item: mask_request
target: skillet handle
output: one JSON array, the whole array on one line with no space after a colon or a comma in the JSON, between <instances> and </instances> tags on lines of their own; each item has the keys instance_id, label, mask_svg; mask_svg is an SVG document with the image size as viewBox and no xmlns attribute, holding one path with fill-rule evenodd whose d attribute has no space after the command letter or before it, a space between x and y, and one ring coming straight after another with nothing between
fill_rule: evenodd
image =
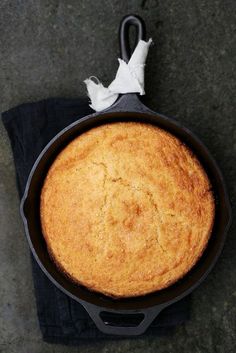
<instances>
[{"instance_id":1,"label":"skillet handle","mask_svg":"<svg viewBox=\"0 0 236 353\"><path fill-rule=\"evenodd\" d=\"M112 335L129 336L137 336L143 334L151 324L152 322L157 316L165 307L160 306L156 306L156 307L138 310L114 310L110 309L102 308L87 302L83 304L85 308L97 327L100 331L106 334Z\"/></svg>"},{"instance_id":2,"label":"skillet handle","mask_svg":"<svg viewBox=\"0 0 236 353\"><path fill-rule=\"evenodd\" d=\"M129 36L129 31L131 26L134 26L136 31L136 35L134 49L138 43L138 41L142 39L145 40L146 36L146 27L144 22L142 18L136 15L126 15L121 21L119 31L120 51L121 59L122 59L126 62L128 62L131 56L131 52Z\"/></svg>"}]
</instances>

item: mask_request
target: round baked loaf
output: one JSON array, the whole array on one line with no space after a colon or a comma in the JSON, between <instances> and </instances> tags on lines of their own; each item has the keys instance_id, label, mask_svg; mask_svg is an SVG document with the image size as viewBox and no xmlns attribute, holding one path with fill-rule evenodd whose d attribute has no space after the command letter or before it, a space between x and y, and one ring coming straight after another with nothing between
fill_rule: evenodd
<instances>
[{"instance_id":1,"label":"round baked loaf","mask_svg":"<svg viewBox=\"0 0 236 353\"><path fill-rule=\"evenodd\" d=\"M128 297L142 295L165 288L184 276L195 264L202 254L210 237L214 220L215 207L210 183L206 174L198 160L185 144L171 134L157 127L147 124L131 122L119 122L100 126L92 129L75 138L57 157L49 170L42 189L40 207L42 230L49 251L58 268L72 280L89 288L107 295L117 297Z\"/></svg>"}]
</instances>

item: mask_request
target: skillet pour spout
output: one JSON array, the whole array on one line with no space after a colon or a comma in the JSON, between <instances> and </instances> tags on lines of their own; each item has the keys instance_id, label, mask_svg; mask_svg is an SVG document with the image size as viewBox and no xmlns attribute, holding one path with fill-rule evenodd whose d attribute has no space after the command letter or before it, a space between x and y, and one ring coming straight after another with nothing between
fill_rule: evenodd
<instances>
[{"instance_id":1,"label":"skillet pour spout","mask_svg":"<svg viewBox=\"0 0 236 353\"><path fill-rule=\"evenodd\" d=\"M221 171L205 145L199 140L197 136L177 121L169 118L153 111L140 102L136 94L128 94L120 96L113 106L104 111L86 116L68 126L55 136L42 151L34 164L29 176L21 203L21 214L24 224L27 239L32 252L38 264L47 276L60 290L84 306L98 328L104 333L116 335L139 335L145 332L152 322L163 309L191 293L207 276L215 264L222 250L231 221L231 211L227 189ZM113 299L87 289L74 283L60 272L50 257L42 234L40 218L40 199L41 189L46 175L52 163L60 151L77 136L98 125L119 121L135 121L152 124L168 131L183 141L196 155L205 169L212 184L216 205L215 220L211 237L203 255L191 271L175 284L163 290L144 296L120 299ZM145 26L143 21L139 16L130 15L123 18L120 27L120 39L121 57L127 62L130 56L129 30L131 25L136 28L136 44L139 39L145 39Z\"/></svg>"}]
</instances>

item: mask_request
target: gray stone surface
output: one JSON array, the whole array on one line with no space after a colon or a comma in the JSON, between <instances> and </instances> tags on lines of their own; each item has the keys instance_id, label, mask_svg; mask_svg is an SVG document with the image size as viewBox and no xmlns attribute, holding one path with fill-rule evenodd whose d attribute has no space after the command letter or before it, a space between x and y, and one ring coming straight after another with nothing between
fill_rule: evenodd
<instances>
[{"instance_id":1,"label":"gray stone surface","mask_svg":"<svg viewBox=\"0 0 236 353\"><path fill-rule=\"evenodd\" d=\"M86 93L82 80L94 73L106 83L111 82L117 67L118 46L117 41L117 29L122 16L130 12L140 14L147 23L148 32L156 44L151 48L147 66L146 81L147 103L150 107L167 115L176 117L197 133L210 149L222 168L227 181L233 205L236 198L236 183L235 160L236 148L235 91L235 4L234 0L191 0L171 1L138 0L122 1L118 0L96 1L88 0L80 1L32 0L25 1L0 0L0 112L19 104L53 96L74 97ZM19 203L15 183L14 167L8 138L1 123L0 128L0 296L0 353L95 352L151 352L170 353L174 352L193 353L232 353L236 351L236 250L235 223L231 229L223 253L215 268L204 283L194 293L191 320L178 328L172 337L142 338L117 342L93 343L73 348L51 345L42 342L37 321L30 266L29 252L18 211Z\"/></svg>"}]
</instances>

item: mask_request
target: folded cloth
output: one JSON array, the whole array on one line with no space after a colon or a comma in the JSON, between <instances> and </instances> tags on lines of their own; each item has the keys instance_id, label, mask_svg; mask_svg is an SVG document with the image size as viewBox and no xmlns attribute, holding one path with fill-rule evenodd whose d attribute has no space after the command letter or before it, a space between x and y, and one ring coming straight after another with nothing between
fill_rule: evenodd
<instances>
[{"instance_id":1,"label":"folded cloth","mask_svg":"<svg viewBox=\"0 0 236 353\"><path fill-rule=\"evenodd\" d=\"M3 113L2 118L10 139L14 158L19 196L22 197L28 176L32 166L37 157L46 144L61 130L69 124L86 115L92 112L87 98L73 99L59 99L58 98L45 100L35 103L24 104ZM83 307L77 302L66 295L53 285L41 270L32 257L32 264L37 310L40 327L44 341L54 343L76 345L85 340L98 339L118 339L118 336L109 336L102 333L98 330ZM154 321L148 330L146 334L151 334L158 335L171 333L176 325L183 323L189 318L189 297L187 297L165 309Z\"/></svg>"},{"instance_id":2,"label":"folded cloth","mask_svg":"<svg viewBox=\"0 0 236 353\"><path fill-rule=\"evenodd\" d=\"M123 60L119 58L119 67L115 78L107 88L94 76L92 76L84 81L87 87L88 95L91 100L90 107L96 111L100 111L105 109L111 106L117 99L119 94L132 93L138 93L141 95L145 95L144 84L144 72L145 64L149 48L152 42L152 38L148 41L140 40L137 45L128 63Z\"/></svg>"}]
</instances>

